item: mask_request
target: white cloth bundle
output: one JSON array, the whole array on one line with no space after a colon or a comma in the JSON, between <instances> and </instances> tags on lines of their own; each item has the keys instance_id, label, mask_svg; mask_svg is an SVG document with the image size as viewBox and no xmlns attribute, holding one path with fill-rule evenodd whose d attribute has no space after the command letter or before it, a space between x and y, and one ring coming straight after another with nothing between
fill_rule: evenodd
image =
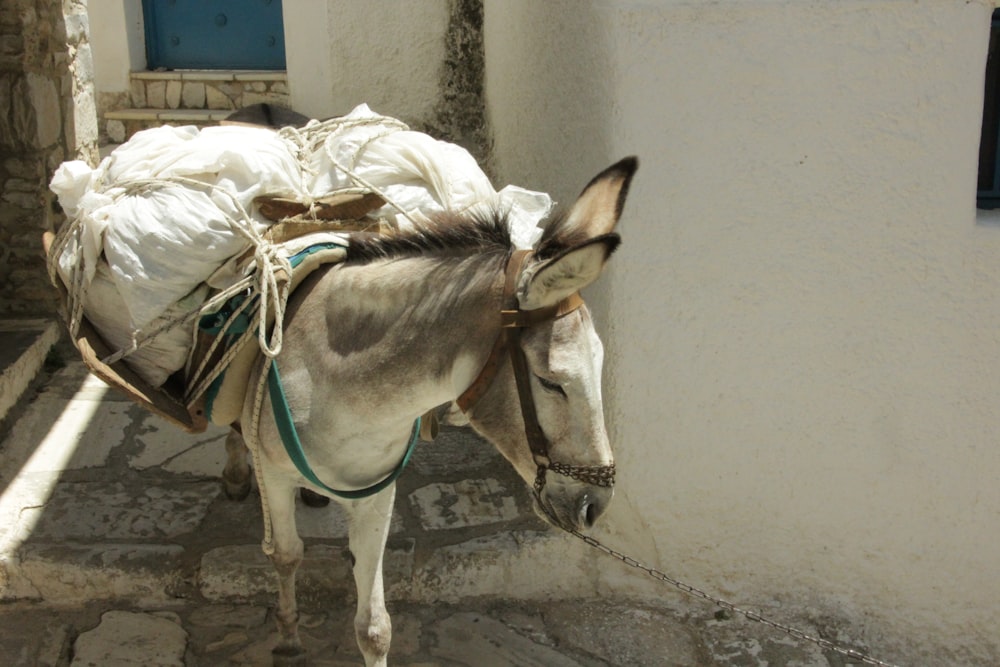
<instances>
[{"instance_id":1,"label":"white cloth bundle","mask_svg":"<svg viewBox=\"0 0 1000 667\"><path fill-rule=\"evenodd\" d=\"M81 232L67 243L58 261L58 274L69 287L75 267L82 267L83 311L109 343L127 348L136 335L198 306L210 287L223 288L244 277L219 268L236 266L231 260L259 242L259 235L270 223L253 206L254 197L266 194L307 202L345 188L373 188L392 202L374 213L402 227L441 210L465 211L484 206L507 212L515 245L529 248L542 233L538 226L553 206L548 195L510 186L497 193L470 154L460 147L406 129L399 121L377 115L363 104L345 117L322 122L314 121L301 130L274 130L241 126L158 128L139 132L105 158L95 170L79 160L63 163L50 183L70 221L79 225ZM192 324L158 335L154 346L125 358L132 368L155 387L184 365L193 338ZM111 285L119 298L110 297Z\"/></svg>"}]
</instances>

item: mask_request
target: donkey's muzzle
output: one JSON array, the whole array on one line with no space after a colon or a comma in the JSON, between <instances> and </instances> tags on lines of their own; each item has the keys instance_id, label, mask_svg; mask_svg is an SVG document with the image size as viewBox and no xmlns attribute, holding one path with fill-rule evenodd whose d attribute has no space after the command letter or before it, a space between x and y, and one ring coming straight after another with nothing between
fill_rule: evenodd
<instances>
[{"instance_id":1,"label":"donkey's muzzle","mask_svg":"<svg viewBox=\"0 0 1000 667\"><path fill-rule=\"evenodd\" d=\"M614 488L589 485L580 485L572 484L557 489L553 484L535 496L536 510L543 518L557 526L570 530L587 530L593 526L609 505Z\"/></svg>"}]
</instances>

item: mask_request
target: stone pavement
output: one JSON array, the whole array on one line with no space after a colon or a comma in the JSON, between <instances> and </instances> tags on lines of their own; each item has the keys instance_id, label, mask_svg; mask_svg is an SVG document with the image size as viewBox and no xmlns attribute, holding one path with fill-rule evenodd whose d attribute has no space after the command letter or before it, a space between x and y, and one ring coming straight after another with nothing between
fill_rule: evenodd
<instances>
[{"instance_id":1,"label":"stone pavement","mask_svg":"<svg viewBox=\"0 0 1000 667\"><path fill-rule=\"evenodd\" d=\"M194 436L183 433L114 394L86 372L71 348L59 347L65 363L45 373L33 396L14 412L0 446L0 665L74 666L157 665L267 665L276 636L273 620L274 583L271 566L260 551L261 528L259 498L255 494L242 503L225 499L217 478L224 460L225 429L216 429ZM387 594L394 627L391 662L398 665L534 665L559 667L609 665L841 665L845 663L746 620L726 618L709 605L683 601L670 589L663 595L670 604L658 608L599 598L586 575L595 558L607 558L567 535L549 529L532 513L526 487L493 448L466 430L446 427L434 443L422 443L400 481L385 567ZM297 518L307 548L299 585L303 637L312 666L361 664L352 629L354 594L346 552L346 525L335 503L324 509L300 507ZM542 596L519 581L526 567L546 568L548 589ZM625 567L611 559L601 567Z\"/></svg>"}]
</instances>

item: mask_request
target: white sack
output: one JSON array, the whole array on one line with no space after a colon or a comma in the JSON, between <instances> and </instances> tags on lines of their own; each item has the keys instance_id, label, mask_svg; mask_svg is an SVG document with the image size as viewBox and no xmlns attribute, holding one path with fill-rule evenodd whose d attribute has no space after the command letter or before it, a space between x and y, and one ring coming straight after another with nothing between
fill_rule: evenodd
<instances>
[{"instance_id":1,"label":"white sack","mask_svg":"<svg viewBox=\"0 0 1000 667\"><path fill-rule=\"evenodd\" d=\"M111 275L111 270L106 263L101 263L97 268L83 301L84 309L88 319L112 349L129 349L133 343L130 329L121 326L122 313L126 311L126 305ZM148 345L137 350L127 358L128 365L141 377L153 386L160 386L171 374L184 366L192 341L192 326L188 325L171 328L156 338ZM155 327L174 317L179 317L202 304L208 296L208 287L204 285L169 307L162 317L152 321Z\"/></svg>"},{"instance_id":2,"label":"white sack","mask_svg":"<svg viewBox=\"0 0 1000 667\"><path fill-rule=\"evenodd\" d=\"M423 133L399 130L397 121L379 116L363 103L342 119L357 124L332 134L308 159L314 175L308 188L315 198L333 190L360 185L338 166L348 169L366 182L382 190L390 200L416 219L447 210L460 212L475 207L492 208L509 213L512 240L517 247L529 248L540 238L542 231L538 226L551 212L552 202L547 194L510 186L498 193L470 153L460 146L435 139ZM404 228L410 223L393 205L389 204L374 213Z\"/></svg>"},{"instance_id":3,"label":"white sack","mask_svg":"<svg viewBox=\"0 0 1000 667\"><path fill-rule=\"evenodd\" d=\"M84 301L84 311L110 344L129 347L134 332L153 327L163 319L199 305L191 299L205 293L205 282L222 289L240 278L234 259L252 246L232 225L246 223L259 234L271 223L254 210L253 199L261 195L282 196L305 203L344 188L364 187L342 168L352 172L405 210L406 216L390 204L374 213L402 227L437 212L495 209L507 213L515 246L531 247L541 235L538 225L548 215L553 204L547 194L509 186L498 193L470 154L464 148L404 129L399 121L379 116L362 104L344 118L322 123L314 121L301 132L311 150L299 156L299 144L270 129L240 126L157 128L140 132L112 152L95 170L80 161L63 163L50 183L68 217L82 224L80 244L72 240L59 260L59 272L67 283L74 268L83 263L85 288L94 290ZM160 381L182 365L190 342L189 331L158 339L158 346L125 359L143 376ZM329 132L321 141L313 141L320 132Z\"/></svg>"}]
</instances>

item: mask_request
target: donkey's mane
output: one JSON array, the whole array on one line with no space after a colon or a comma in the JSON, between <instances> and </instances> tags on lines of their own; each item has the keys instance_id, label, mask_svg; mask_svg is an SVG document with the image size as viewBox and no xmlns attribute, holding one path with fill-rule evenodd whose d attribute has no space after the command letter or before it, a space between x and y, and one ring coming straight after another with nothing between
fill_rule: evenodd
<instances>
[{"instance_id":1,"label":"donkey's mane","mask_svg":"<svg viewBox=\"0 0 1000 667\"><path fill-rule=\"evenodd\" d=\"M346 262L362 264L382 259L391 259L436 254L506 254L513 250L506 211L494 210L474 213L440 213L426 222L415 224L412 228L388 234L355 234L348 247ZM538 259L546 259L587 240L586 233L570 228L565 213L559 212L546 226L536 251Z\"/></svg>"},{"instance_id":2,"label":"donkey's mane","mask_svg":"<svg viewBox=\"0 0 1000 667\"><path fill-rule=\"evenodd\" d=\"M436 216L428 222L416 224L413 228L389 234L355 235L348 247L346 261L353 263L366 263L381 259L390 259L435 254L498 254L510 252L511 242L506 213L494 210L485 213L467 214L444 213Z\"/></svg>"}]
</instances>

